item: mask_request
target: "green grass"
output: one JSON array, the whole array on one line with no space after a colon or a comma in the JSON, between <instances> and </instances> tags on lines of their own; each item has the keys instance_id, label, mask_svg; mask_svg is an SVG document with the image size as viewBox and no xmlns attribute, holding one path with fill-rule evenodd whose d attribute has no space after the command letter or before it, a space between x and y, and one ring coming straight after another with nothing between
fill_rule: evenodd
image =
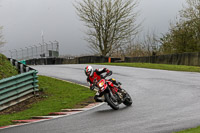
<instances>
[{"instance_id":1,"label":"green grass","mask_svg":"<svg viewBox=\"0 0 200 133\"><path fill-rule=\"evenodd\" d=\"M198 127L189 129L182 131L176 132L179 133L200 133L200 126Z\"/></svg>"},{"instance_id":2,"label":"green grass","mask_svg":"<svg viewBox=\"0 0 200 133\"><path fill-rule=\"evenodd\" d=\"M120 66L135 67L143 68L158 69L165 70L180 71L195 72L200 72L200 67L194 66L177 65L159 64L145 63L144 63L96 63L94 64L103 65L109 65Z\"/></svg>"},{"instance_id":3,"label":"green grass","mask_svg":"<svg viewBox=\"0 0 200 133\"><path fill-rule=\"evenodd\" d=\"M9 61L4 55L0 54L0 80L4 78L10 77L18 74L17 69L13 66L12 65Z\"/></svg>"},{"instance_id":4,"label":"green grass","mask_svg":"<svg viewBox=\"0 0 200 133\"><path fill-rule=\"evenodd\" d=\"M0 115L0 126L2 126L12 124L11 120L28 119L32 117L33 116L37 116L46 115L51 112L59 111L64 108L72 108L79 103L88 99L89 97L94 96L94 92L91 91L87 88L80 86L76 84L66 82L52 78L43 76L39 76L39 81L40 91L44 91L45 93L45 99L37 103L32 104L32 105L29 109L16 113L5 115Z\"/></svg>"}]
</instances>

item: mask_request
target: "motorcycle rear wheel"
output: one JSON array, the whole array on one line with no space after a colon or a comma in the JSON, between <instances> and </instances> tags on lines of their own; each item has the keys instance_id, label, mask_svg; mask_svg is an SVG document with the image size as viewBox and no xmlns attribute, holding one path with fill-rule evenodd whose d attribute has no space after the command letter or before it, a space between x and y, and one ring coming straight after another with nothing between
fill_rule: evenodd
<instances>
[{"instance_id":1,"label":"motorcycle rear wheel","mask_svg":"<svg viewBox=\"0 0 200 133\"><path fill-rule=\"evenodd\" d=\"M112 109L117 110L119 109L119 104L116 100L116 103L112 98L109 93L106 93L104 94L105 100Z\"/></svg>"}]
</instances>

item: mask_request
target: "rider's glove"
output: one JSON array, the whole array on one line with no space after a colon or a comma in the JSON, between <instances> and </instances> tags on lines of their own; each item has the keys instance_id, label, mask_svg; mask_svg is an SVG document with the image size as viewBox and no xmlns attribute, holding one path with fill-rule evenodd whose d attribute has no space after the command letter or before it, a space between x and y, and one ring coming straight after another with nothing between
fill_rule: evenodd
<instances>
[{"instance_id":1,"label":"rider's glove","mask_svg":"<svg viewBox=\"0 0 200 133\"><path fill-rule=\"evenodd\" d=\"M112 71L110 71L103 77L106 78L107 76L111 76L112 75Z\"/></svg>"},{"instance_id":2,"label":"rider's glove","mask_svg":"<svg viewBox=\"0 0 200 133\"><path fill-rule=\"evenodd\" d=\"M111 76L112 75L112 71L111 70L108 74L108 76Z\"/></svg>"}]
</instances>

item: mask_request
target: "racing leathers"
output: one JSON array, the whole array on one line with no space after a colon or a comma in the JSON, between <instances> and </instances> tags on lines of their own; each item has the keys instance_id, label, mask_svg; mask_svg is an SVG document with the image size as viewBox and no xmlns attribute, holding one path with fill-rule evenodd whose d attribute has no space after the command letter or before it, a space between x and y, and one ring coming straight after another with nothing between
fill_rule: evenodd
<instances>
[{"instance_id":1,"label":"racing leathers","mask_svg":"<svg viewBox=\"0 0 200 133\"><path fill-rule=\"evenodd\" d=\"M112 75L112 71L111 71L106 68L100 68L102 69L97 69L94 71L92 76L89 75L87 78L87 83L88 81L90 85L90 89L93 90L95 87L94 80L98 81L103 78L103 75L100 74L106 73L105 77L106 76L108 76ZM101 96L98 91L94 97L94 100L97 102L103 102L101 98L102 94ZM120 83L118 82L115 81L117 80L109 79L109 82L110 80L113 84L118 85L120 85Z\"/></svg>"}]
</instances>

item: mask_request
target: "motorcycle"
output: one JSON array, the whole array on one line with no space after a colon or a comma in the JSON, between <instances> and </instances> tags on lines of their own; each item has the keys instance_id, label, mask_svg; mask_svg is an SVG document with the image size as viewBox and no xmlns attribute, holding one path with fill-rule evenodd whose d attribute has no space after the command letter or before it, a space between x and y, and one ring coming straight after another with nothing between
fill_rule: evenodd
<instances>
[{"instance_id":1,"label":"motorcycle","mask_svg":"<svg viewBox=\"0 0 200 133\"><path fill-rule=\"evenodd\" d=\"M94 80L94 84L93 84L95 88L94 90L97 91L102 97L104 94L104 102L107 102L110 107L115 110L118 110L119 109L119 105L122 103L127 106L131 106L132 102L132 98L131 97L127 92L127 91L123 89L119 86L114 85L112 81L115 81L115 79L109 80L106 79L106 76L104 77L98 81L96 79ZM122 84L120 83L119 83L120 85Z\"/></svg>"}]
</instances>

